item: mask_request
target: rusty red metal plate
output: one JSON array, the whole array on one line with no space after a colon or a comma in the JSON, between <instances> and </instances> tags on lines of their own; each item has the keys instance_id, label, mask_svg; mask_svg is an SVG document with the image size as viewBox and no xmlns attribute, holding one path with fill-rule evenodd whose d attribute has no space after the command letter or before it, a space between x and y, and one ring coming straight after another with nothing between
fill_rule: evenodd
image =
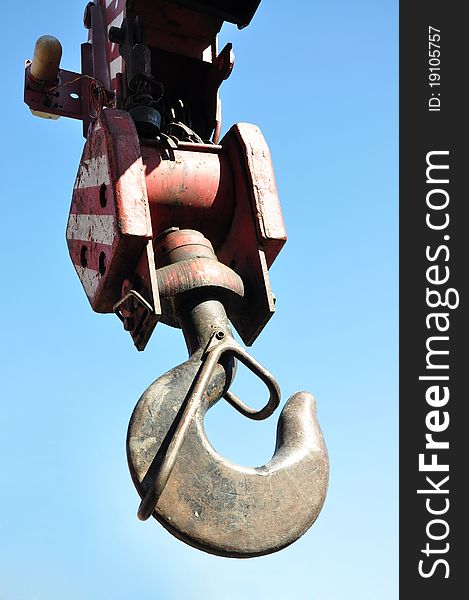
<instances>
[{"instance_id":1,"label":"rusty red metal plate","mask_svg":"<svg viewBox=\"0 0 469 600\"><path fill-rule=\"evenodd\" d=\"M139 142L133 122L128 113L113 109L107 109L102 112L86 142L75 183L70 213L67 226L67 241L71 258L93 309L98 312L112 312L113 306L121 296L122 280L131 275L148 240L152 240L152 228Z\"/></svg>"}]
</instances>

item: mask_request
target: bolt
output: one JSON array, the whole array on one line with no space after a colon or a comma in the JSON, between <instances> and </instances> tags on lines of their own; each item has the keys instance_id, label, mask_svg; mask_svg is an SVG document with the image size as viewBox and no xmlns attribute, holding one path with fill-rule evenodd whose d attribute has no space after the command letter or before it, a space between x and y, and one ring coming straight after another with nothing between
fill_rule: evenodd
<instances>
[{"instance_id":1,"label":"bolt","mask_svg":"<svg viewBox=\"0 0 469 600\"><path fill-rule=\"evenodd\" d=\"M223 331L218 331L215 335L215 337L219 340L223 339L225 336L225 335Z\"/></svg>"},{"instance_id":2,"label":"bolt","mask_svg":"<svg viewBox=\"0 0 469 600\"><path fill-rule=\"evenodd\" d=\"M109 40L110 42L119 44L122 40L122 32L121 28L117 27L111 27L109 31Z\"/></svg>"},{"instance_id":3,"label":"bolt","mask_svg":"<svg viewBox=\"0 0 469 600\"><path fill-rule=\"evenodd\" d=\"M91 13L91 9L94 5L94 3L89 1L84 10L83 22L86 29L91 29L92 23Z\"/></svg>"}]
</instances>

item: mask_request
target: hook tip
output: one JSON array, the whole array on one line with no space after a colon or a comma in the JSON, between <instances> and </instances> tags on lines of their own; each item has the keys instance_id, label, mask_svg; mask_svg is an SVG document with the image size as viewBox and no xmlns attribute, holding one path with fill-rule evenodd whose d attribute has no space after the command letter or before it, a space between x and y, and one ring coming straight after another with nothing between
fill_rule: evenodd
<instances>
[{"instance_id":1,"label":"hook tip","mask_svg":"<svg viewBox=\"0 0 469 600\"><path fill-rule=\"evenodd\" d=\"M137 512L137 516L139 520L144 521L148 520L150 516L151 516L154 509L155 508L148 504L147 497L145 497L141 502Z\"/></svg>"}]
</instances>

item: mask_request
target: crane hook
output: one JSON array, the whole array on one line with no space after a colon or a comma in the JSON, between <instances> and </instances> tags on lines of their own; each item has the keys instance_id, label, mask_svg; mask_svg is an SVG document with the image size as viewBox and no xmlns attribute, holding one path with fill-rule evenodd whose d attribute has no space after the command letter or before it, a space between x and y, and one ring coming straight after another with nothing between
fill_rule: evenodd
<instances>
[{"instance_id":1,"label":"crane hook","mask_svg":"<svg viewBox=\"0 0 469 600\"><path fill-rule=\"evenodd\" d=\"M204 299L181 310L179 318L190 354L189 359L160 377L143 393L134 410L129 426L127 440L127 455L132 478L142 499L138 517L145 519L152 515L167 529L180 540L207 552L223 556L244 558L268 554L284 548L302 536L319 515L327 493L329 466L327 451L316 415L316 405L313 396L306 392L295 393L287 402L279 418L275 451L271 460L263 466L254 468L237 465L219 455L209 442L204 427L204 415L223 396L245 416L256 419L267 418L279 404L280 396L278 385L270 374L241 348L232 336L224 308L219 300ZM259 411L252 409L228 391L235 371L235 358L239 360L264 381L270 393L269 402Z\"/></svg>"}]
</instances>

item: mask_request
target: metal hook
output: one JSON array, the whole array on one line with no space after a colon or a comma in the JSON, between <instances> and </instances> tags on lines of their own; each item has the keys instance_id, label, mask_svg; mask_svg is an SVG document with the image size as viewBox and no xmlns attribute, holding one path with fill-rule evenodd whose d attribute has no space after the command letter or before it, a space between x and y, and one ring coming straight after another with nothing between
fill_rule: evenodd
<instances>
[{"instance_id":1,"label":"metal hook","mask_svg":"<svg viewBox=\"0 0 469 600\"><path fill-rule=\"evenodd\" d=\"M241 413L251 418L260 419L269 417L278 405L280 397L278 385L270 374L241 348L232 337L223 306L216 300L207 300L193 307L180 319L191 355L189 359L156 380L144 393L135 407L128 430L127 445L128 461L133 480L142 499L139 511L139 518L148 518L151 514L178 538L193 546L214 554L233 557L257 556L277 551L298 539L315 521L323 505L327 491L329 466L327 452L317 418L314 398L307 392L296 393L287 402L279 418L275 454L266 465L255 468L236 465L218 454L207 439L203 423L206 411L224 396ZM234 373L236 357L263 380L270 392L269 402L257 412L228 391Z\"/></svg>"},{"instance_id":2,"label":"metal hook","mask_svg":"<svg viewBox=\"0 0 469 600\"><path fill-rule=\"evenodd\" d=\"M231 336L227 337L227 333L221 330L213 334L202 359L202 364L196 376L190 393L186 401L181 415L178 421L153 485L147 492L139 507L138 516L142 521L149 518L153 512L160 496L171 474L178 454L183 444L192 421L200 405L205 392L216 367L223 355L230 355L238 358L265 383L270 392L269 402L260 410L253 409L242 402L232 393L226 392L224 396L238 411L252 419L261 420L271 415L278 406L280 399L280 391L277 383L271 375L258 363L243 350Z\"/></svg>"}]
</instances>

